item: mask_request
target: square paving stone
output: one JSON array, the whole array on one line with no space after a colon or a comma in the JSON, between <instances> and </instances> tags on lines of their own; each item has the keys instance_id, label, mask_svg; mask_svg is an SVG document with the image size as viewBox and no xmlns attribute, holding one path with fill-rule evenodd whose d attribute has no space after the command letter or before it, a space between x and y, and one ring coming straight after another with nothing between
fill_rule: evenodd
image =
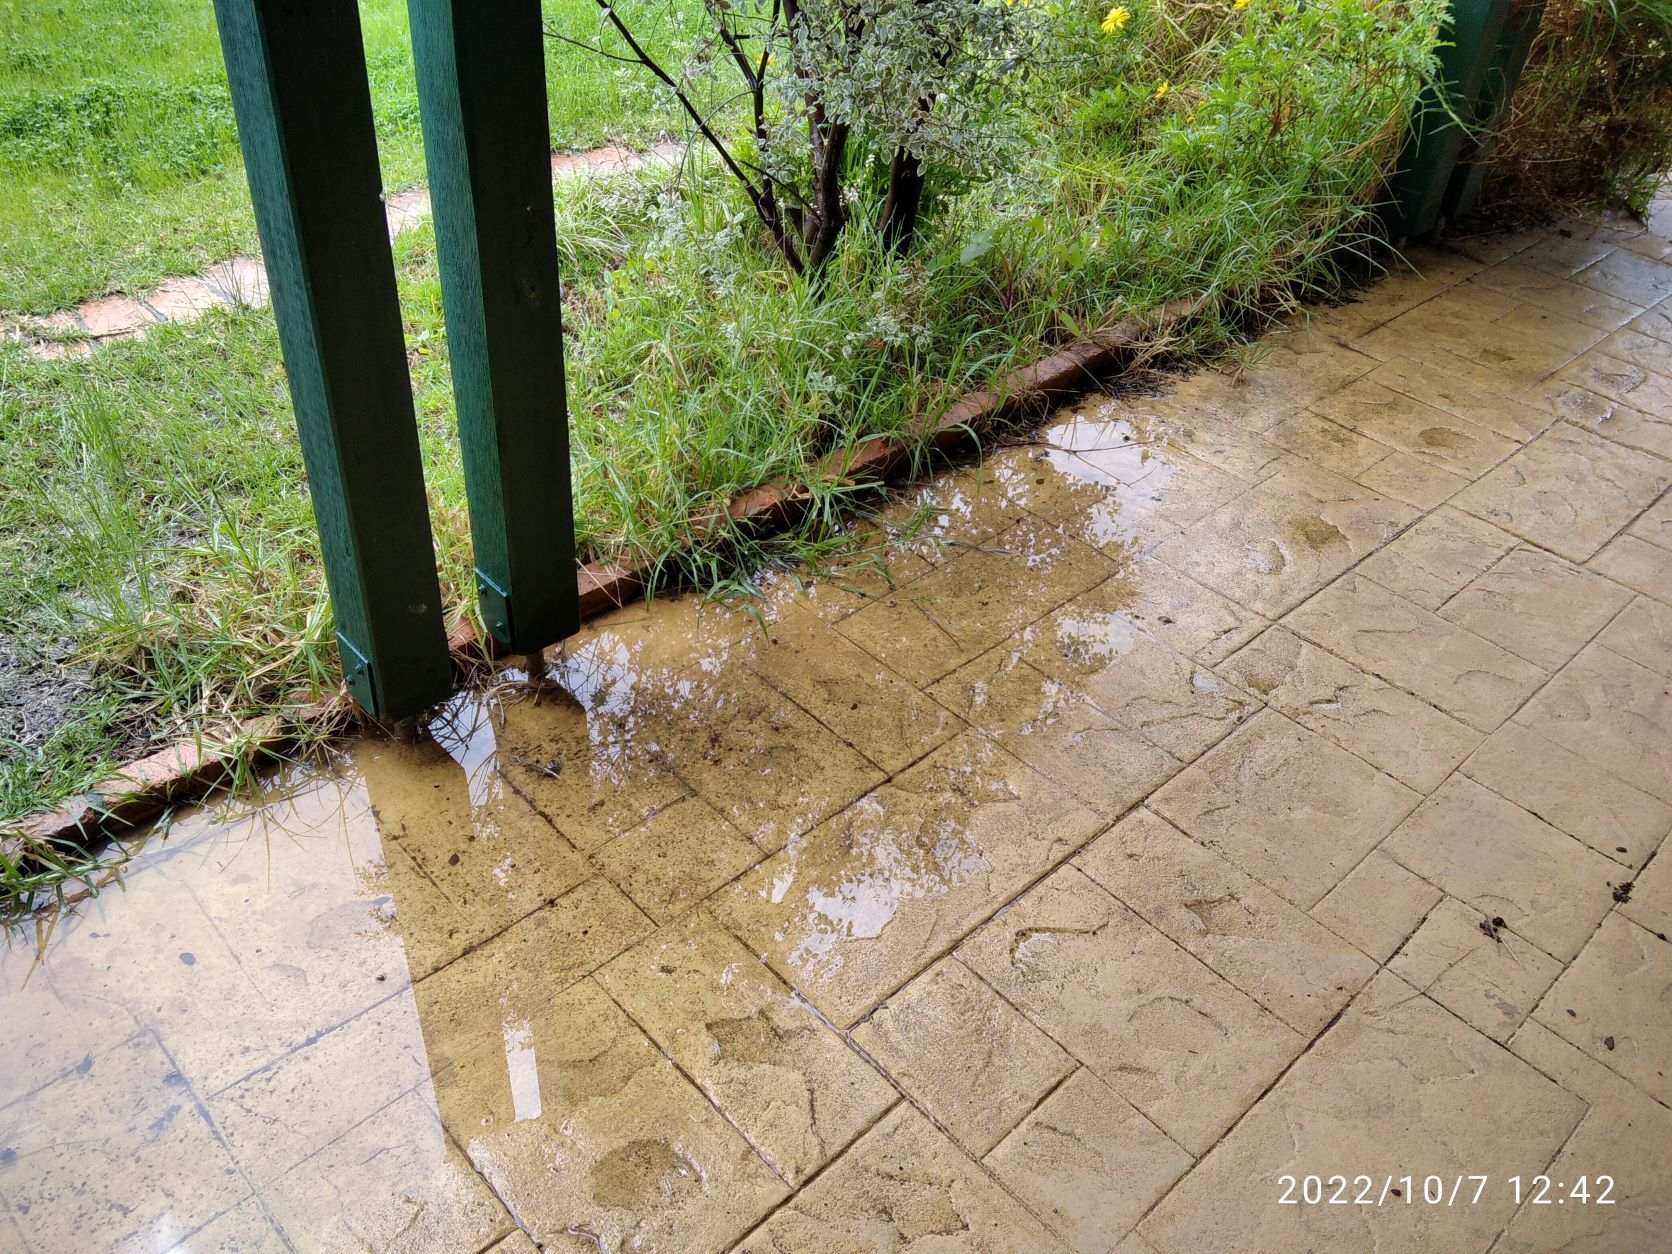
<instances>
[{"instance_id":1,"label":"square paving stone","mask_svg":"<svg viewBox=\"0 0 1672 1254\"><path fill-rule=\"evenodd\" d=\"M910 1105L902 1102L822 1175L788 1201L736 1246L737 1254L860 1254L870 1251L956 1249L974 1254L1059 1254L1067 1248Z\"/></svg>"},{"instance_id":2,"label":"square paving stone","mask_svg":"<svg viewBox=\"0 0 1672 1254\"><path fill-rule=\"evenodd\" d=\"M1647 414L1664 415L1672 410L1672 376L1647 369L1640 365L1611 355L1599 348L1582 355L1556 376L1556 380L1602 395Z\"/></svg>"},{"instance_id":3,"label":"square paving stone","mask_svg":"<svg viewBox=\"0 0 1672 1254\"><path fill-rule=\"evenodd\" d=\"M1550 824L1570 834L1603 855L1629 865L1642 865L1672 827L1672 807L1513 720L1496 730L1461 767L1466 775Z\"/></svg>"},{"instance_id":4,"label":"square paving stone","mask_svg":"<svg viewBox=\"0 0 1672 1254\"><path fill-rule=\"evenodd\" d=\"M1495 320L1497 324L1576 352L1631 320L1640 306L1559 279L1551 288L1537 297L1520 304Z\"/></svg>"},{"instance_id":5,"label":"square paving stone","mask_svg":"<svg viewBox=\"0 0 1672 1254\"><path fill-rule=\"evenodd\" d=\"M1663 341L1672 345L1672 303L1664 299L1661 302L1644 311L1627 324L1630 329Z\"/></svg>"},{"instance_id":6,"label":"square paving stone","mask_svg":"<svg viewBox=\"0 0 1672 1254\"><path fill-rule=\"evenodd\" d=\"M352 760L361 777L389 859L409 858L418 871L410 875L396 862L388 868L398 910L415 904L416 880L428 881L445 899L446 907L430 918L408 907L403 928L414 977L422 978L468 948L493 936L592 875L584 857L492 767L492 738L471 771L433 739L406 745L393 741L368 741L356 747Z\"/></svg>"},{"instance_id":7,"label":"square paving stone","mask_svg":"<svg viewBox=\"0 0 1672 1254\"><path fill-rule=\"evenodd\" d=\"M626 627L593 638L591 645L552 661L553 682L513 694L484 716L485 730L498 752L493 761L506 780L578 848L589 851L634 828L662 808L691 793L666 762L665 743L682 706L682 690L673 671L635 658L661 649L639 645L636 621L630 636ZM650 621L679 627L669 633L687 640L683 615L659 614Z\"/></svg>"},{"instance_id":8,"label":"square paving stone","mask_svg":"<svg viewBox=\"0 0 1672 1254\"><path fill-rule=\"evenodd\" d=\"M1442 901L1388 964L1387 968L1494 1040L1505 1041L1519 1027L1561 971L1560 964L1505 927L1490 935L1481 927L1489 918L1451 898Z\"/></svg>"},{"instance_id":9,"label":"square paving stone","mask_svg":"<svg viewBox=\"0 0 1672 1254\"><path fill-rule=\"evenodd\" d=\"M1537 1008L1535 1019L1616 1073L1628 1079L1664 1105L1672 1101L1672 1032L1667 1032L1665 1007L1672 1001L1672 944L1625 917L1613 914L1604 921Z\"/></svg>"},{"instance_id":10,"label":"square paving stone","mask_svg":"<svg viewBox=\"0 0 1672 1254\"><path fill-rule=\"evenodd\" d=\"M1247 489L1246 481L1164 441L1140 438L1140 427L1111 407L1088 414L1077 412L1045 428L1041 435L1053 451L1071 456L1072 462L1052 461L1063 472L1089 481L1106 490L1109 502L1154 516L1175 526L1185 526Z\"/></svg>"},{"instance_id":11,"label":"square paving stone","mask_svg":"<svg viewBox=\"0 0 1672 1254\"><path fill-rule=\"evenodd\" d=\"M427 1090L408 1093L262 1189L262 1201L289 1239L301 1249L418 1249L472 1254L515 1228L511 1217L465 1158L449 1141Z\"/></svg>"},{"instance_id":12,"label":"square paving stone","mask_svg":"<svg viewBox=\"0 0 1672 1254\"><path fill-rule=\"evenodd\" d=\"M885 773L794 702L749 673L734 668L713 676L693 676L678 722L669 721L663 734L667 762L707 803L764 850L771 853L866 792L883 778Z\"/></svg>"},{"instance_id":13,"label":"square paving stone","mask_svg":"<svg viewBox=\"0 0 1672 1254\"><path fill-rule=\"evenodd\" d=\"M1434 347L1472 362L1524 386L1556 369L1601 337L1594 328L1553 315L1533 335L1525 324L1507 324L1494 320L1513 311L1514 305L1481 309L1481 300L1490 296L1492 291L1465 284L1449 290L1355 342L1362 350L1382 357L1406 354L1422 358Z\"/></svg>"},{"instance_id":14,"label":"square paving stone","mask_svg":"<svg viewBox=\"0 0 1672 1254\"><path fill-rule=\"evenodd\" d=\"M1153 558L1139 558L1122 565L1114 576L1066 603L1029 632L1036 638L1048 629L1057 632L1059 650L1114 658L1136 628L1167 645L1210 666L1259 633L1267 621Z\"/></svg>"},{"instance_id":15,"label":"square paving stone","mask_svg":"<svg viewBox=\"0 0 1672 1254\"><path fill-rule=\"evenodd\" d=\"M1285 619L1286 626L1374 675L1405 689L1480 731L1490 732L1516 711L1548 677L1542 669L1362 577L1350 574L1321 592Z\"/></svg>"},{"instance_id":16,"label":"square paving stone","mask_svg":"<svg viewBox=\"0 0 1672 1254\"><path fill-rule=\"evenodd\" d=\"M1028 519L995 537L980 549L970 549L894 596L872 604L840 622L839 631L913 683L925 686L996 644L1065 601L1106 579L1114 570L1109 559L1042 520Z\"/></svg>"},{"instance_id":17,"label":"square paving stone","mask_svg":"<svg viewBox=\"0 0 1672 1254\"><path fill-rule=\"evenodd\" d=\"M1378 961L1385 962L1406 940L1443 895L1439 890L1378 850L1371 853L1310 911L1311 915Z\"/></svg>"},{"instance_id":18,"label":"square paving stone","mask_svg":"<svg viewBox=\"0 0 1672 1254\"><path fill-rule=\"evenodd\" d=\"M1517 714L1516 720L1600 768L1665 801L1672 802L1672 680L1594 643L1587 647Z\"/></svg>"},{"instance_id":19,"label":"square paving stone","mask_svg":"<svg viewBox=\"0 0 1672 1254\"><path fill-rule=\"evenodd\" d=\"M1254 483L1267 476L1285 452L1256 434L1257 424L1240 408L1216 408L1227 400L1226 386L1220 376L1205 372L1180 380L1168 395L1117 399L1098 416L1128 424L1132 440L1181 450L1245 482ZM1305 402L1297 402L1292 407L1280 407L1285 413Z\"/></svg>"},{"instance_id":20,"label":"square paving stone","mask_svg":"<svg viewBox=\"0 0 1672 1254\"><path fill-rule=\"evenodd\" d=\"M1223 672L1236 683L1306 728L1324 736L1415 790L1426 793L1436 788L1481 740L1481 734L1429 705L1333 656L1281 627L1274 627L1220 665Z\"/></svg>"},{"instance_id":21,"label":"square paving stone","mask_svg":"<svg viewBox=\"0 0 1672 1254\"><path fill-rule=\"evenodd\" d=\"M788 1193L786 1186L597 984L587 979L500 1025L501 1007L483 1006L499 1030L483 1036L436 1075L435 1092L443 1121L474 1167L542 1248L579 1248L580 1239L611 1249L719 1249L736 1240Z\"/></svg>"},{"instance_id":22,"label":"square paving stone","mask_svg":"<svg viewBox=\"0 0 1672 1254\"><path fill-rule=\"evenodd\" d=\"M1647 335L1630 328L1621 328L1603 339L1598 347L1600 351L1614 358L1628 362L1652 373L1672 376L1672 355L1665 340Z\"/></svg>"},{"instance_id":23,"label":"square paving stone","mask_svg":"<svg viewBox=\"0 0 1672 1254\"><path fill-rule=\"evenodd\" d=\"M1551 425L1550 417L1529 404L1508 395L1500 384L1484 381L1480 371L1471 362L1436 351L1424 353L1428 360L1421 362L1404 357L1392 357L1365 377L1365 383L1385 387L1518 443L1526 441ZM1426 464L1435 465L1435 459L1427 459Z\"/></svg>"},{"instance_id":24,"label":"square paving stone","mask_svg":"<svg viewBox=\"0 0 1672 1254\"><path fill-rule=\"evenodd\" d=\"M287 1242L274 1225L260 1199L251 1197L218 1217L174 1247L169 1254L193 1254L198 1251L231 1254L290 1254L296 1247ZM27 1249L19 1236L13 1245L4 1248ZM5 1223L0 1220L0 1238L6 1235Z\"/></svg>"},{"instance_id":25,"label":"square paving stone","mask_svg":"<svg viewBox=\"0 0 1672 1254\"><path fill-rule=\"evenodd\" d=\"M1672 551L1628 533L1616 537L1589 562L1589 567L1617 582L1664 602L1672 603Z\"/></svg>"},{"instance_id":26,"label":"square paving stone","mask_svg":"<svg viewBox=\"0 0 1672 1254\"><path fill-rule=\"evenodd\" d=\"M268 806L236 802L185 813L170 828L168 848L182 853L129 865L123 877L125 891L105 893L58 917L45 945L45 961L26 989L50 988L66 1012L52 1020L62 1034L30 1064L20 1052L5 1055L17 1080L51 1078L35 1068L66 1070L96 1045L125 1038L141 1023L158 1028L188 1078L207 1096L390 995L408 982L408 966L422 969L417 944L403 942L403 934L429 936L456 926L454 908L399 849L385 849L364 793L349 774L273 781Z\"/></svg>"},{"instance_id":27,"label":"square paving stone","mask_svg":"<svg viewBox=\"0 0 1672 1254\"><path fill-rule=\"evenodd\" d=\"M597 974L600 982L787 1181L797 1185L832 1158L892 1105L897 1093L768 968L702 911L659 931L607 965Z\"/></svg>"},{"instance_id":28,"label":"square paving stone","mask_svg":"<svg viewBox=\"0 0 1672 1254\"><path fill-rule=\"evenodd\" d=\"M1190 761L1223 738L1258 708L1257 702L1212 671L1137 628L1119 620L1085 616L1080 603L1074 601L1022 633L1015 646L1022 657L1046 675L1086 695L1114 721L1183 761Z\"/></svg>"},{"instance_id":29,"label":"square paving stone","mask_svg":"<svg viewBox=\"0 0 1672 1254\"><path fill-rule=\"evenodd\" d=\"M1158 813L1303 909L1315 905L1418 804L1420 795L1275 711L1267 710L1159 790L1149 803Z\"/></svg>"},{"instance_id":30,"label":"square paving stone","mask_svg":"<svg viewBox=\"0 0 1672 1254\"><path fill-rule=\"evenodd\" d=\"M198 1102L191 1085L150 1031L108 1045L65 1075L0 1111L0 1195L27 1229L32 1246L42 1250L100 1250L162 1248L213 1219L242 1198L249 1188Z\"/></svg>"},{"instance_id":31,"label":"square paving stone","mask_svg":"<svg viewBox=\"0 0 1672 1254\"><path fill-rule=\"evenodd\" d=\"M1632 318L1640 306L1575 283L1538 266L1537 254L1529 258L1511 256L1484 270L1469 282L1512 295L1517 299L1537 307L1548 302L1560 314L1603 330L1611 330Z\"/></svg>"},{"instance_id":32,"label":"square paving stone","mask_svg":"<svg viewBox=\"0 0 1672 1254\"><path fill-rule=\"evenodd\" d=\"M1664 1183L1672 1177L1672 1112L1534 1021L1515 1035L1510 1049L1588 1103L1589 1109L1545 1173L1571 1190L1584 1176L1592 1202L1536 1205L1528 1197L1494 1249L1510 1254L1541 1254L1549 1250L1654 1250L1663 1244L1672 1220L1672 1202ZM1610 1205L1596 1204L1606 1192Z\"/></svg>"},{"instance_id":33,"label":"square paving stone","mask_svg":"<svg viewBox=\"0 0 1672 1254\"><path fill-rule=\"evenodd\" d=\"M1075 865L1155 927L1296 1030L1309 1035L1321 1029L1375 972L1376 965L1348 943L1210 850L1193 841L1148 810L1139 809L1077 855Z\"/></svg>"},{"instance_id":34,"label":"square paving stone","mask_svg":"<svg viewBox=\"0 0 1672 1254\"><path fill-rule=\"evenodd\" d=\"M1159 548L1157 557L1259 614L1272 618L1289 609L1394 536L1417 515L1413 509L1318 468L1299 463L1288 465Z\"/></svg>"},{"instance_id":35,"label":"square paving stone","mask_svg":"<svg viewBox=\"0 0 1672 1254\"><path fill-rule=\"evenodd\" d=\"M110 1024L118 1041L138 1027L156 1030L184 1076L202 1094L214 1093L298 1047L311 1035L348 1016L306 981L295 981L288 996L276 981L263 988L238 954L174 868L164 863L127 878L124 891L103 894L85 907L86 940L48 963L52 988L70 1014L94 1024ZM399 935L372 899L388 885L380 881L369 891L356 885L348 902L338 899L327 913L346 935L362 932L367 963L401 981ZM361 968L365 1006L376 999L374 972ZM267 959L268 975L283 958L276 953ZM249 894L249 880L236 886L239 898ZM261 873L250 866L239 871L253 879ZM69 1058L70 1067L82 1061L85 1054Z\"/></svg>"},{"instance_id":36,"label":"square paving stone","mask_svg":"<svg viewBox=\"0 0 1672 1254\"><path fill-rule=\"evenodd\" d=\"M248 1180L259 1189L427 1081L430 1072L417 998L409 987L350 1020L330 1029L263 1069L204 1100L205 1107Z\"/></svg>"},{"instance_id":37,"label":"square paving stone","mask_svg":"<svg viewBox=\"0 0 1672 1254\"><path fill-rule=\"evenodd\" d=\"M1382 973L1320 1040L1140 1225L1140 1232L1163 1254L1187 1254L1202 1250L1376 1250L1388 1254L1426 1254L1434 1250L1486 1249L1515 1210L1507 1177L1541 1172L1585 1112L1585 1104L1391 974ZM1383 1205L1280 1205L1285 1175L1347 1176L1347 1197L1356 1196L1355 1175L1369 1175L1374 1199L1389 1177L1413 1176L1416 1186L1429 1174L1449 1183L1456 1177L1485 1173L1490 1182L1478 1205L1449 1207L1390 1199Z\"/></svg>"},{"instance_id":38,"label":"square paving stone","mask_svg":"<svg viewBox=\"0 0 1672 1254\"><path fill-rule=\"evenodd\" d=\"M1010 754L968 731L750 872L716 899L716 913L838 1026L847 1027L933 962L1013 894L1080 847L1103 823L1095 814Z\"/></svg>"},{"instance_id":39,"label":"square paving stone","mask_svg":"<svg viewBox=\"0 0 1672 1254\"><path fill-rule=\"evenodd\" d=\"M1171 1137L1193 1153L1203 1153L1305 1045L1304 1038L1189 955L1078 870L1068 866L1057 871L994 918L958 950L964 961Z\"/></svg>"},{"instance_id":40,"label":"square paving stone","mask_svg":"<svg viewBox=\"0 0 1672 1254\"><path fill-rule=\"evenodd\" d=\"M636 829L613 840L592 855L603 874L624 891L644 913L660 923L679 916L757 862L763 853L700 798L688 796L659 812Z\"/></svg>"},{"instance_id":41,"label":"square paving stone","mask_svg":"<svg viewBox=\"0 0 1672 1254\"><path fill-rule=\"evenodd\" d=\"M1672 267L1625 250L1614 250L1584 269L1572 274L1573 281L1608 295L1642 306L1651 305L1672 293Z\"/></svg>"},{"instance_id":42,"label":"square paving stone","mask_svg":"<svg viewBox=\"0 0 1672 1254\"><path fill-rule=\"evenodd\" d=\"M1464 776L1454 776L1389 837L1383 848L1392 858L1490 918L1503 918L1507 926L1561 960L1572 959L1612 904L1612 884L1621 878L1619 866Z\"/></svg>"},{"instance_id":43,"label":"square paving stone","mask_svg":"<svg viewBox=\"0 0 1672 1254\"><path fill-rule=\"evenodd\" d=\"M1360 483L1376 492L1424 510L1434 509L1467 486L1469 480L1451 472L1440 469L1402 452L1392 451L1375 465L1353 477Z\"/></svg>"},{"instance_id":44,"label":"square paving stone","mask_svg":"<svg viewBox=\"0 0 1672 1254\"><path fill-rule=\"evenodd\" d=\"M521 1096L522 1072L507 1069L507 1039L523 1037L555 994L571 986L653 930L650 923L617 888L597 877L413 986L430 1066L435 1072L468 1057L497 1058L496 1100L513 1110Z\"/></svg>"},{"instance_id":45,"label":"square paving stone","mask_svg":"<svg viewBox=\"0 0 1672 1254\"><path fill-rule=\"evenodd\" d=\"M1187 1169L1193 1159L1090 1071L1081 1067L1030 1114L983 1161L1019 1199L1041 1216L1077 1251L1107 1251Z\"/></svg>"},{"instance_id":46,"label":"square paving stone","mask_svg":"<svg viewBox=\"0 0 1672 1254\"><path fill-rule=\"evenodd\" d=\"M1575 562L1585 562L1672 483L1672 464L1564 423L1554 427L1457 497L1458 507Z\"/></svg>"},{"instance_id":47,"label":"square paving stone","mask_svg":"<svg viewBox=\"0 0 1672 1254\"><path fill-rule=\"evenodd\" d=\"M1632 406L1581 387L1569 381L1558 378L1547 382L1527 395L1530 401L1543 406L1574 425L1624 445L1672 458L1672 415L1646 413Z\"/></svg>"},{"instance_id":48,"label":"square paving stone","mask_svg":"<svg viewBox=\"0 0 1672 1254\"><path fill-rule=\"evenodd\" d=\"M856 1028L852 1039L973 1156L986 1153L1076 1067L1073 1058L959 962L946 957L912 981Z\"/></svg>"},{"instance_id":49,"label":"square paving stone","mask_svg":"<svg viewBox=\"0 0 1672 1254\"><path fill-rule=\"evenodd\" d=\"M0 996L6 1012L0 1016L0 1055L7 1063L0 1071L0 1108L64 1075L113 1041L129 1036L139 1028L135 1017L123 1008L94 1000L72 1010L52 988L51 965L39 966L39 949L20 938L0 947Z\"/></svg>"},{"instance_id":50,"label":"square paving stone","mask_svg":"<svg viewBox=\"0 0 1672 1254\"><path fill-rule=\"evenodd\" d=\"M1438 615L1552 672L1566 663L1624 607L1631 594L1608 580L1540 550L1519 546L1441 607Z\"/></svg>"},{"instance_id":51,"label":"square paving stone","mask_svg":"<svg viewBox=\"0 0 1672 1254\"><path fill-rule=\"evenodd\" d=\"M784 615L763 634L745 638L733 663L746 666L808 711L882 770L891 774L906 767L958 731L962 725L944 709L808 611Z\"/></svg>"},{"instance_id":52,"label":"square paving stone","mask_svg":"<svg viewBox=\"0 0 1672 1254\"><path fill-rule=\"evenodd\" d=\"M996 455L1004 460L1001 479L1012 500L1032 514L1055 525L1067 535L1119 562L1129 561L1178 531L1181 525L1078 455L1048 446L1007 450ZM1241 481L1227 478L1238 492L1243 488Z\"/></svg>"},{"instance_id":53,"label":"square paving stone","mask_svg":"<svg viewBox=\"0 0 1672 1254\"><path fill-rule=\"evenodd\" d=\"M1481 475L1516 449L1516 443L1453 413L1427 405L1389 387L1363 379L1319 403L1319 412L1336 422L1433 467L1471 480Z\"/></svg>"},{"instance_id":54,"label":"square paving stone","mask_svg":"<svg viewBox=\"0 0 1672 1254\"><path fill-rule=\"evenodd\" d=\"M898 546L933 566L945 565L973 547L987 546L993 538L1027 518L1026 511L1009 495L1006 484L990 463L977 466L946 469L919 484L907 485L893 496L879 514L884 527L896 535Z\"/></svg>"},{"instance_id":55,"label":"square paving stone","mask_svg":"<svg viewBox=\"0 0 1672 1254\"><path fill-rule=\"evenodd\" d=\"M1138 733L1118 723L1079 692L1047 677L1003 644L954 672L931 689L933 695L972 725L1099 812L1111 817L1133 806L1182 766L1177 760Z\"/></svg>"},{"instance_id":56,"label":"square paving stone","mask_svg":"<svg viewBox=\"0 0 1672 1254\"><path fill-rule=\"evenodd\" d=\"M1303 410L1280 421L1263 431L1264 438L1294 454L1348 478L1356 478L1389 455L1389 446L1365 436L1309 410Z\"/></svg>"},{"instance_id":57,"label":"square paving stone","mask_svg":"<svg viewBox=\"0 0 1672 1254\"><path fill-rule=\"evenodd\" d=\"M1286 342L1280 341L1257 361L1231 373L1202 371L1193 380L1198 394L1227 414L1240 417L1267 413L1275 418L1316 403L1374 369L1377 360L1363 352L1337 345L1326 336L1297 332Z\"/></svg>"},{"instance_id":58,"label":"square paving stone","mask_svg":"<svg viewBox=\"0 0 1672 1254\"><path fill-rule=\"evenodd\" d=\"M1490 524L1447 506L1424 518L1360 564L1355 572L1428 610L1436 610L1479 575L1488 570L1517 545L1515 537Z\"/></svg>"}]
</instances>

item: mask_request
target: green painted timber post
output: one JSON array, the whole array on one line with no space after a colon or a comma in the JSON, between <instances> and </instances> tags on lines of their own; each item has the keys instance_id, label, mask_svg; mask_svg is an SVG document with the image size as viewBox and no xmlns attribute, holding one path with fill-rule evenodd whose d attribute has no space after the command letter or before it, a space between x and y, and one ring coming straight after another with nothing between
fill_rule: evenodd
<instances>
[{"instance_id":1,"label":"green painted timber post","mask_svg":"<svg viewBox=\"0 0 1672 1254\"><path fill-rule=\"evenodd\" d=\"M575 632L579 624L558 266L554 216L543 30L539 0L409 0L417 78L482 615L492 634L511 652L532 655Z\"/></svg>"},{"instance_id":2,"label":"green painted timber post","mask_svg":"<svg viewBox=\"0 0 1672 1254\"><path fill-rule=\"evenodd\" d=\"M374 717L396 721L415 714L449 694L452 681L379 168L359 18L355 0L213 0L318 528L345 675L351 695Z\"/></svg>"},{"instance_id":3,"label":"green painted timber post","mask_svg":"<svg viewBox=\"0 0 1672 1254\"><path fill-rule=\"evenodd\" d=\"M1396 244L1434 234L1444 226L1443 204L1454 170L1470 139L1468 132L1509 13L1510 0L1450 0L1450 20L1441 37L1449 41L1438 49L1438 82L1422 93L1413 112L1410 133L1388 187L1390 202L1384 211L1390 235Z\"/></svg>"},{"instance_id":4,"label":"green painted timber post","mask_svg":"<svg viewBox=\"0 0 1672 1254\"><path fill-rule=\"evenodd\" d=\"M1452 176L1443 203L1443 214L1450 221L1471 211L1478 203L1498 140L1497 128L1502 124L1542 21L1546 0L1514 0L1501 37L1491 57L1476 110L1477 136L1467 145Z\"/></svg>"}]
</instances>

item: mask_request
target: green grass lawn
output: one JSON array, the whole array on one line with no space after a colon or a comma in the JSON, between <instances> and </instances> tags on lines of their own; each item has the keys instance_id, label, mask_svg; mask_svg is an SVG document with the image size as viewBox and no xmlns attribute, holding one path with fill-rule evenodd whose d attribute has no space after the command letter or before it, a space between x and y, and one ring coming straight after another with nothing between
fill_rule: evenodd
<instances>
[{"instance_id":1,"label":"green grass lawn","mask_svg":"<svg viewBox=\"0 0 1672 1254\"><path fill-rule=\"evenodd\" d=\"M191 272L257 245L210 0L7 0L0 4L0 285L0 312L42 314L110 291L141 291L169 274ZM556 149L590 148L611 139L637 144L655 138L673 119L638 73L550 40L548 70L552 138ZM396 191L425 178L405 0L362 0L360 5L385 186ZM599 21L596 0L547 0L545 11L549 28L582 40L597 33ZM673 9L669 21L678 28L686 9Z\"/></svg>"},{"instance_id":2,"label":"green grass lawn","mask_svg":"<svg viewBox=\"0 0 1672 1254\"><path fill-rule=\"evenodd\" d=\"M746 587L754 571L827 542L811 527L753 547L693 543L689 519L766 480L804 481L823 452L877 434L903 434L954 396L1091 328L1189 296L1200 312L1175 349L1186 358L1222 355L1272 312L1339 285L1342 264L1376 248L1372 200L1432 51L1437 0L1158 4L1115 41L1096 35L1103 8L1082 2L1062 15L1090 52L1029 90L1024 160L995 180L946 197L910 256L887 258L866 221L851 227L818 292L786 272L712 162L675 184L667 173L562 184L557 201L578 538L585 556L645 559L707 587ZM336 662L298 449L270 312L223 311L73 360L47 362L0 344L0 640L53 646L89 667L73 718L0 764L0 818L49 805L93 781L137 741L215 729L231 718L300 705L336 688ZM40 307L182 265L158 224L173 221L193 262L220 256L244 228L243 203L230 193L218 226L193 227L205 186L242 186L228 150L217 169L157 182L146 228L95 230L126 202L105 185L29 182L6 230L29 241L27 281L6 251L8 303ZM403 234L394 246L445 599L454 619L472 614L469 540L432 231L426 226ZM652 94L619 66L553 48L553 136L562 146L650 136L667 124ZM399 44L399 8L368 5L368 41L387 58L379 92L387 180L418 178L416 125ZM48 72L12 70L0 117L21 98L71 89ZM157 53L155 74L187 77L184 37ZM151 1L185 28L196 9ZM569 10L577 36L596 21L579 5ZM842 502L824 489L817 518ZM73 44L73 24L59 29L53 46ZM105 5L78 0L82 21Z\"/></svg>"}]
</instances>

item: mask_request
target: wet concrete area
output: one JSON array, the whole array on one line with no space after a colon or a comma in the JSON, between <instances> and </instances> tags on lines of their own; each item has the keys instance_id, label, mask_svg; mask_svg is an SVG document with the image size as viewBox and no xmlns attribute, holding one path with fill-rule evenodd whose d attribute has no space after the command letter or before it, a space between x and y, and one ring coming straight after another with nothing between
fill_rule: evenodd
<instances>
[{"instance_id":1,"label":"wet concrete area","mask_svg":"<svg viewBox=\"0 0 1672 1254\"><path fill-rule=\"evenodd\" d=\"M887 568L775 585L757 615L676 598L624 609L569 642L540 686L513 672L446 709L416 744L358 741L333 764L274 777L262 797L192 812L150 840L114 886L0 953L0 1250L770 1251L1653 1250L1672 1213L1672 580L1672 269L1665 235L1619 223L1573 225L1419 257L1423 268L1270 339L1266 357L1238 374L1203 373L1158 396L1086 399L1020 443L912 490L883 511L886 525L929 505L929 526L890 545ZM1428 1202L1462 1177L1469 1204ZM1539 1174L1569 1202L1534 1204Z\"/></svg>"}]
</instances>

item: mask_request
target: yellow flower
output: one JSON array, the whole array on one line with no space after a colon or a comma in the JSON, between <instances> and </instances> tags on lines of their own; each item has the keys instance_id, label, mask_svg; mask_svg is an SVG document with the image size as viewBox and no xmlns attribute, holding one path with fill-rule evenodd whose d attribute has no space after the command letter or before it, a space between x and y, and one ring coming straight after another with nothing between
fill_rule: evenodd
<instances>
[{"instance_id":1,"label":"yellow flower","mask_svg":"<svg viewBox=\"0 0 1672 1254\"><path fill-rule=\"evenodd\" d=\"M1234 0L1233 6L1235 10L1240 11L1248 7L1252 0Z\"/></svg>"},{"instance_id":2,"label":"yellow flower","mask_svg":"<svg viewBox=\"0 0 1672 1254\"><path fill-rule=\"evenodd\" d=\"M1118 32L1129 22L1131 15L1129 9L1124 6L1117 6L1110 10L1101 23L1101 31L1106 34L1114 34Z\"/></svg>"},{"instance_id":3,"label":"yellow flower","mask_svg":"<svg viewBox=\"0 0 1672 1254\"><path fill-rule=\"evenodd\" d=\"M1164 79L1156 87L1153 94L1154 99L1159 100L1166 96L1170 89L1170 81Z\"/></svg>"}]
</instances>

